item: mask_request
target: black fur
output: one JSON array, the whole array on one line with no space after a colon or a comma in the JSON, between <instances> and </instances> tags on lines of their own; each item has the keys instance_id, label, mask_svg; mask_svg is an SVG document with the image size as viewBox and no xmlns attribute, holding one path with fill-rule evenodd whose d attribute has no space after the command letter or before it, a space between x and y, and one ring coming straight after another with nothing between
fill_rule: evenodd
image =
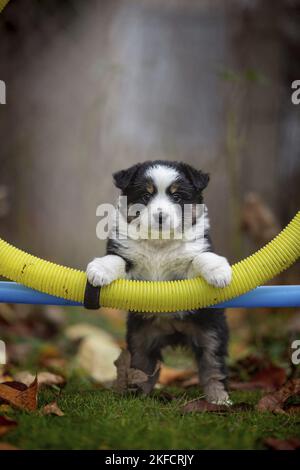
<instances>
[{"instance_id":1,"label":"black fur","mask_svg":"<svg viewBox=\"0 0 300 470\"><path fill-rule=\"evenodd\" d=\"M157 361L162 359L162 350L167 346L175 346L180 345L189 347L193 350L199 371L200 377L213 375L216 368L220 376L220 381L226 383L227 372L225 362L227 352L228 332L224 310L201 309L203 310L188 311L165 319L160 317L162 322L168 322L168 327L165 331L154 315L129 312L127 324L127 343L131 356L131 367L142 370L150 376L147 383L136 387L147 393L153 388L159 373L155 372ZM175 194L169 193L169 197L179 204L200 204L203 200L202 191L207 187L209 180L209 175L193 168L185 163L180 162L158 161L152 162L148 161L118 172L114 174L114 181L116 186L121 189L123 195L127 195L128 205L140 203L146 204L145 197L148 180L145 175L147 169L154 164L160 164L175 168L181 176L178 180L178 189ZM109 240L107 246L107 253L118 255L118 242L114 240ZM132 263L129 252L125 260L128 271L132 267ZM212 251L210 233L204 234L209 242L208 251ZM212 350L208 362L206 352L211 346ZM209 338L213 338L209 344Z\"/></svg>"}]
</instances>

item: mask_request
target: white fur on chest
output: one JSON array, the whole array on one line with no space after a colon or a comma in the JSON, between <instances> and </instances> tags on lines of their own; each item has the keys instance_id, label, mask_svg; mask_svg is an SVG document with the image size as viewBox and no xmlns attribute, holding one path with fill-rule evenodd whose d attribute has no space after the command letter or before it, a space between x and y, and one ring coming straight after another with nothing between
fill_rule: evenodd
<instances>
[{"instance_id":1,"label":"white fur on chest","mask_svg":"<svg viewBox=\"0 0 300 470\"><path fill-rule=\"evenodd\" d=\"M149 240L141 240L137 241L128 239L123 241L119 248L120 254L129 259L132 263L132 267L128 273L128 278L139 280L171 280L188 278L193 276L191 269L191 264L195 256L199 254L207 249L207 244L205 239L193 241L172 240L164 241L157 240L153 241Z\"/></svg>"}]
</instances>

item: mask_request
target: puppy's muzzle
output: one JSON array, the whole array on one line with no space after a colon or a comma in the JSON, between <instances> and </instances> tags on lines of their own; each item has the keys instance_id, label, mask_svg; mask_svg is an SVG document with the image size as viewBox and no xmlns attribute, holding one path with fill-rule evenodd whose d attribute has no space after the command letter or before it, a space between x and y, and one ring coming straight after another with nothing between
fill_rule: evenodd
<instances>
[{"instance_id":1,"label":"puppy's muzzle","mask_svg":"<svg viewBox=\"0 0 300 470\"><path fill-rule=\"evenodd\" d=\"M155 222L156 223L161 227L165 223L167 222L169 218L169 214L159 209L158 211L153 214L153 218Z\"/></svg>"}]
</instances>

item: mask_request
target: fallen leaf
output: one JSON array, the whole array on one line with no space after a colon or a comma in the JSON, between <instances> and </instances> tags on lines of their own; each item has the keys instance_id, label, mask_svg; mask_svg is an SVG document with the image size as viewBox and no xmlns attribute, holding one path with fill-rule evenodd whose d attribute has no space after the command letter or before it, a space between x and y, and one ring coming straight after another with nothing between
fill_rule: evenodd
<instances>
[{"instance_id":1,"label":"fallen leaf","mask_svg":"<svg viewBox=\"0 0 300 470\"><path fill-rule=\"evenodd\" d=\"M116 390L121 392L126 390L127 389L128 381L128 370L130 367L131 356L129 352L130 351L123 349L125 350L122 350L118 358L115 360L114 365L116 366L117 372L117 377L114 385Z\"/></svg>"},{"instance_id":2,"label":"fallen leaf","mask_svg":"<svg viewBox=\"0 0 300 470\"><path fill-rule=\"evenodd\" d=\"M3 385L6 385L14 389L19 391L23 391L27 389L28 387L24 384L20 382L14 380L10 380L7 382L3 382Z\"/></svg>"},{"instance_id":3,"label":"fallen leaf","mask_svg":"<svg viewBox=\"0 0 300 470\"><path fill-rule=\"evenodd\" d=\"M37 398L38 382L36 377L29 387L26 387L23 383L13 382L9 382L4 384L0 384L0 399L18 408L30 411L36 410L37 406ZM25 389L21 390L23 386Z\"/></svg>"},{"instance_id":4,"label":"fallen leaf","mask_svg":"<svg viewBox=\"0 0 300 470\"><path fill-rule=\"evenodd\" d=\"M188 388L194 386L198 386L200 384L199 377L198 375L195 375L185 380L181 383L181 386L184 388Z\"/></svg>"},{"instance_id":5,"label":"fallen leaf","mask_svg":"<svg viewBox=\"0 0 300 470\"><path fill-rule=\"evenodd\" d=\"M144 383L147 382L148 378L148 375L144 372L138 369L130 368L129 368L127 372L127 375L128 385L139 385Z\"/></svg>"},{"instance_id":6,"label":"fallen leaf","mask_svg":"<svg viewBox=\"0 0 300 470\"><path fill-rule=\"evenodd\" d=\"M15 405L16 405L18 395L20 394L20 391L19 391L14 388L9 386L8 384L4 383L5 384L0 384L0 399L2 403L9 403Z\"/></svg>"},{"instance_id":7,"label":"fallen leaf","mask_svg":"<svg viewBox=\"0 0 300 470\"><path fill-rule=\"evenodd\" d=\"M300 404L291 404L293 405L289 405L284 407L284 411L289 414L300 414Z\"/></svg>"},{"instance_id":8,"label":"fallen leaf","mask_svg":"<svg viewBox=\"0 0 300 470\"><path fill-rule=\"evenodd\" d=\"M134 390L138 388L142 390L146 393L148 392L146 384L150 376L141 370L130 367L131 361L131 353L127 350L122 350L121 353L114 363L117 369L117 379L115 380L114 387L118 392L124 392L127 390ZM156 374L160 368L160 362L158 362L152 376ZM145 384L145 387L142 385Z\"/></svg>"},{"instance_id":9,"label":"fallen leaf","mask_svg":"<svg viewBox=\"0 0 300 470\"><path fill-rule=\"evenodd\" d=\"M165 386L170 385L175 382L182 382L187 379L191 377L195 374L195 371L191 369L178 369L162 365L160 371L159 380L158 380L160 384Z\"/></svg>"},{"instance_id":10,"label":"fallen leaf","mask_svg":"<svg viewBox=\"0 0 300 470\"><path fill-rule=\"evenodd\" d=\"M236 361L230 367L230 375L232 380L237 381L248 381L252 379L257 373L274 365L268 357L261 356L257 356L253 354L249 354Z\"/></svg>"},{"instance_id":11,"label":"fallen leaf","mask_svg":"<svg viewBox=\"0 0 300 470\"><path fill-rule=\"evenodd\" d=\"M11 451L16 450L20 450L20 449L8 443L4 442L0 442L0 451L4 451L6 450Z\"/></svg>"},{"instance_id":12,"label":"fallen leaf","mask_svg":"<svg viewBox=\"0 0 300 470\"><path fill-rule=\"evenodd\" d=\"M182 413L203 412L212 412L224 414L227 413L232 413L248 411L252 411L254 407L250 404L242 402L234 404L230 406L214 404L208 402L204 399L195 399L197 400L192 400L186 403L182 408Z\"/></svg>"},{"instance_id":13,"label":"fallen leaf","mask_svg":"<svg viewBox=\"0 0 300 470\"><path fill-rule=\"evenodd\" d=\"M288 398L289 398L300 393L300 379L292 379L294 380L289 380L286 384L277 391L273 393L268 394L261 398L256 408L260 411L267 411L284 414L285 412L284 405Z\"/></svg>"},{"instance_id":14,"label":"fallen leaf","mask_svg":"<svg viewBox=\"0 0 300 470\"><path fill-rule=\"evenodd\" d=\"M41 372L37 373L38 387L55 385L60 386L58 385L63 385L65 384L65 380L62 376L45 371L46 372ZM32 383L35 377L35 376L30 373L29 371L23 371L18 373L14 376L14 377L16 381L20 382L28 386Z\"/></svg>"},{"instance_id":15,"label":"fallen leaf","mask_svg":"<svg viewBox=\"0 0 300 470\"><path fill-rule=\"evenodd\" d=\"M58 406L56 402L52 402L43 407L41 411L41 414L45 415L49 415L64 416L64 414L60 408Z\"/></svg>"},{"instance_id":16,"label":"fallen leaf","mask_svg":"<svg viewBox=\"0 0 300 470\"><path fill-rule=\"evenodd\" d=\"M226 413L229 411L229 407L225 405L219 405L210 403L203 399L198 399L187 402L180 410L184 413L205 412Z\"/></svg>"},{"instance_id":17,"label":"fallen leaf","mask_svg":"<svg viewBox=\"0 0 300 470\"><path fill-rule=\"evenodd\" d=\"M112 336L99 328L86 324L78 324L66 329L66 336L73 340L82 340L79 347L77 355L75 359L79 367L85 370L93 379L102 383L106 382L110 382L114 380L116 376L116 371L114 366L114 362L119 355L121 350Z\"/></svg>"},{"instance_id":18,"label":"fallen leaf","mask_svg":"<svg viewBox=\"0 0 300 470\"><path fill-rule=\"evenodd\" d=\"M276 390L282 386L286 381L286 372L283 368L271 365L259 371L254 375L250 381L246 382L240 382L230 381L230 390L250 390L263 389L267 391L272 391Z\"/></svg>"},{"instance_id":19,"label":"fallen leaf","mask_svg":"<svg viewBox=\"0 0 300 470\"><path fill-rule=\"evenodd\" d=\"M23 371L16 373L14 376L15 381L19 382L27 386L28 387L33 381L35 377L35 376L28 371ZM39 385L40 387L40 382Z\"/></svg>"},{"instance_id":20,"label":"fallen leaf","mask_svg":"<svg viewBox=\"0 0 300 470\"><path fill-rule=\"evenodd\" d=\"M0 416L0 437L1 437L16 427L18 423L15 421L8 418L4 416Z\"/></svg>"},{"instance_id":21,"label":"fallen leaf","mask_svg":"<svg viewBox=\"0 0 300 470\"><path fill-rule=\"evenodd\" d=\"M284 440L271 437L267 438L263 441L264 445L270 449L275 450L293 450L300 449L300 439L296 437L289 438Z\"/></svg>"}]
</instances>

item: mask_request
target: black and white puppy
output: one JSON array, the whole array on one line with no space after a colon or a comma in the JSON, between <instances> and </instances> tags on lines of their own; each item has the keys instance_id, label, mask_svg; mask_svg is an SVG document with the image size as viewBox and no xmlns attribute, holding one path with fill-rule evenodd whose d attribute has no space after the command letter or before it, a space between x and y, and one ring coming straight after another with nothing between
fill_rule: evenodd
<instances>
[{"instance_id":1,"label":"black and white puppy","mask_svg":"<svg viewBox=\"0 0 300 470\"><path fill-rule=\"evenodd\" d=\"M114 181L123 196L127 196L128 209L127 214L119 204L118 212L124 223L119 227L113 238L109 238L107 245L107 255L101 258L97 258L88 264L87 271L88 281L95 286L103 286L119 278L142 280L172 280L192 278L201 275L209 284L222 288L230 283L232 274L230 266L226 258L213 253L209 233L209 220L206 206L202 204L203 200L202 193L209 181L209 175L184 163L157 160L138 164L114 174ZM199 309L191 311L172 312L164 314L139 313L129 312L127 324L127 343L131 356L131 367L144 371L149 377L148 382L139 386L145 393L149 393L156 383L158 376L156 369L157 360L161 360L161 350L167 346L185 345L191 348L195 355L199 372L200 381L207 400L219 404L231 404L226 389L226 363L228 332L224 311L220 309ZM185 206L190 208L191 223L185 229L183 210ZM132 222L139 231L139 236L131 236L130 232L122 233ZM133 215L128 213L133 206L139 208ZM164 237L165 232L169 235Z\"/></svg>"}]
</instances>

